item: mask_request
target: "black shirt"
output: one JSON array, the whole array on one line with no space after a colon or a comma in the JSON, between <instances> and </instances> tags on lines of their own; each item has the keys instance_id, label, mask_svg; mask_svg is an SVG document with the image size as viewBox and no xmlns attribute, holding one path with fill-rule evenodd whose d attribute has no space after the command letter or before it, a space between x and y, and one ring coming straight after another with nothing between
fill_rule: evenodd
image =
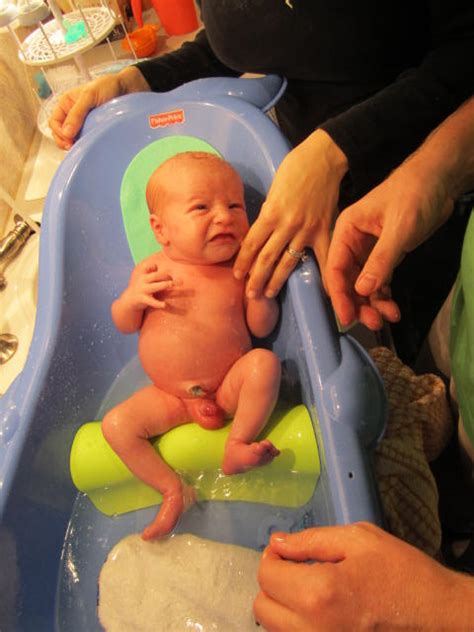
<instances>
[{"instance_id":1,"label":"black shirt","mask_svg":"<svg viewBox=\"0 0 474 632\"><path fill-rule=\"evenodd\" d=\"M178 51L137 65L154 91L169 90L186 81L207 76L237 76L244 72L281 74L289 80L287 91L276 108L280 126L292 143L297 144L319 126L326 130L348 157L353 192L347 201L359 197L380 181L423 141L428 133L472 93L474 85L474 3L470 0L417 0L407 1L353 0L201 0L201 16L206 29L198 34L194 42L187 43Z\"/></svg>"}]
</instances>

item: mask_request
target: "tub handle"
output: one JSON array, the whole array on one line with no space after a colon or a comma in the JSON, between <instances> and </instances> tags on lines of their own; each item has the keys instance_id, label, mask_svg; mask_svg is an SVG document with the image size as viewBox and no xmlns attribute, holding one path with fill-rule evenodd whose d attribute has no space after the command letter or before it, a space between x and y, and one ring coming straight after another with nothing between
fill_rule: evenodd
<instances>
[{"instance_id":1,"label":"tub handle","mask_svg":"<svg viewBox=\"0 0 474 632\"><path fill-rule=\"evenodd\" d=\"M239 98L266 112L276 104L283 94L287 86L287 80L280 76L272 74L260 77L244 78L214 77L196 80L182 85L168 94L186 100L190 99L207 100L224 96Z\"/></svg>"},{"instance_id":2,"label":"tub handle","mask_svg":"<svg viewBox=\"0 0 474 632\"><path fill-rule=\"evenodd\" d=\"M265 112L272 108L281 97L287 87L287 80L277 75L267 75L262 77L243 79L245 78L213 77L191 81L169 92L163 94L168 99L172 97L180 101L188 100L203 101L209 101L224 96L229 96L243 100L251 104ZM81 137L98 127L108 123L115 117L137 112L144 107L143 93L135 93L113 99L107 103L96 108L89 113L80 134ZM160 98L160 93L154 93L154 98Z\"/></svg>"}]
</instances>

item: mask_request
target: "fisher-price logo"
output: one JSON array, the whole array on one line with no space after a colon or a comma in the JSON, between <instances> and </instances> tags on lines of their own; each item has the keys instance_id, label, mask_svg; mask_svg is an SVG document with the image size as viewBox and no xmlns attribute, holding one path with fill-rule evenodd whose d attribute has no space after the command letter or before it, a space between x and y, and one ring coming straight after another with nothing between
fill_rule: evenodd
<instances>
[{"instance_id":1,"label":"fisher-price logo","mask_svg":"<svg viewBox=\"0 0 474 632\"><path fill-rule=\"evenodd\" d=\"M169 125L180 124L185 122L185 114L183 109L165 112L149 116L149 124L152 129L169 126Z\"/></svg>"}]
</instances>

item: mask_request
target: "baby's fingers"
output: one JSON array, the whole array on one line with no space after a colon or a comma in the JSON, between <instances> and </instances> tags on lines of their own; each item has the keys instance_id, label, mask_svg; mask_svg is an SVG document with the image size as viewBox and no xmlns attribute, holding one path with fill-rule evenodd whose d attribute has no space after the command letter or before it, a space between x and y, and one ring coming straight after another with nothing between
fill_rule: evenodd
<instances>
[{"instance_id":1,"label":"baby's fingers","mask_svg":"<svg viewBox=\"0 0 474 632\"><path fill-rule=\"evenodd\" d=\"M172 282L173 280L171 276L167 273L162 272L155 268L154 270L147 271L145 275L145 279L147 283L166 282Z\"/></svg>"},{"instance_id":2,"label":"baby's fingers","mask_svg":"<svg viewBox=\"0 0 474 632\"><path fill-rule=\"evenodd\" d=\"M141 261L135 268L135 272L142 274L148 274L152 273L157 272L158 266L153 255Z\"/></svg>"},{"instance_id":3,"label":"baby's fingers","mask_svg":"<svg viewBox=\"0 0 474 632\"><path fill-rule=\"evenodd\" d=\"M153 294L165 291L174 285L173 280L159 280L152 282L147 282L145 290L148 294Z\"/></svg>"},{"instance_id":4,"label":"baby's fingers","mask_svg":"<svg viewBox=\"0 0 474 632\"><path fill-rule=\"evenodd\" d=\"M158 299L155 296L151 295L144 295L141 301L144 306L153 308L158 309L162 309L166 307L166 301Z\"/></svg>"}]
</instances>

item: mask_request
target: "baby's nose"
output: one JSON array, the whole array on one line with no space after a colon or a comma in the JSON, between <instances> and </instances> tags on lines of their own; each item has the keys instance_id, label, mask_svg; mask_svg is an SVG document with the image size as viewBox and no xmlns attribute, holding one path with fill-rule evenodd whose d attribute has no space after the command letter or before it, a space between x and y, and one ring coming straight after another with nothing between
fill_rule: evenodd
<instances>
[{"instance_id":1,"label":"baby's nose","mask_svg":"<svg viewBox=\"0 0 474 632\"><path fill-rule=\"evenodd\" d=\"M221 223L225 223L227 224L232 222L233 218L231 210L225 205L219 205L215 211L215 221Z\"/></svg>"}]
</instances>

